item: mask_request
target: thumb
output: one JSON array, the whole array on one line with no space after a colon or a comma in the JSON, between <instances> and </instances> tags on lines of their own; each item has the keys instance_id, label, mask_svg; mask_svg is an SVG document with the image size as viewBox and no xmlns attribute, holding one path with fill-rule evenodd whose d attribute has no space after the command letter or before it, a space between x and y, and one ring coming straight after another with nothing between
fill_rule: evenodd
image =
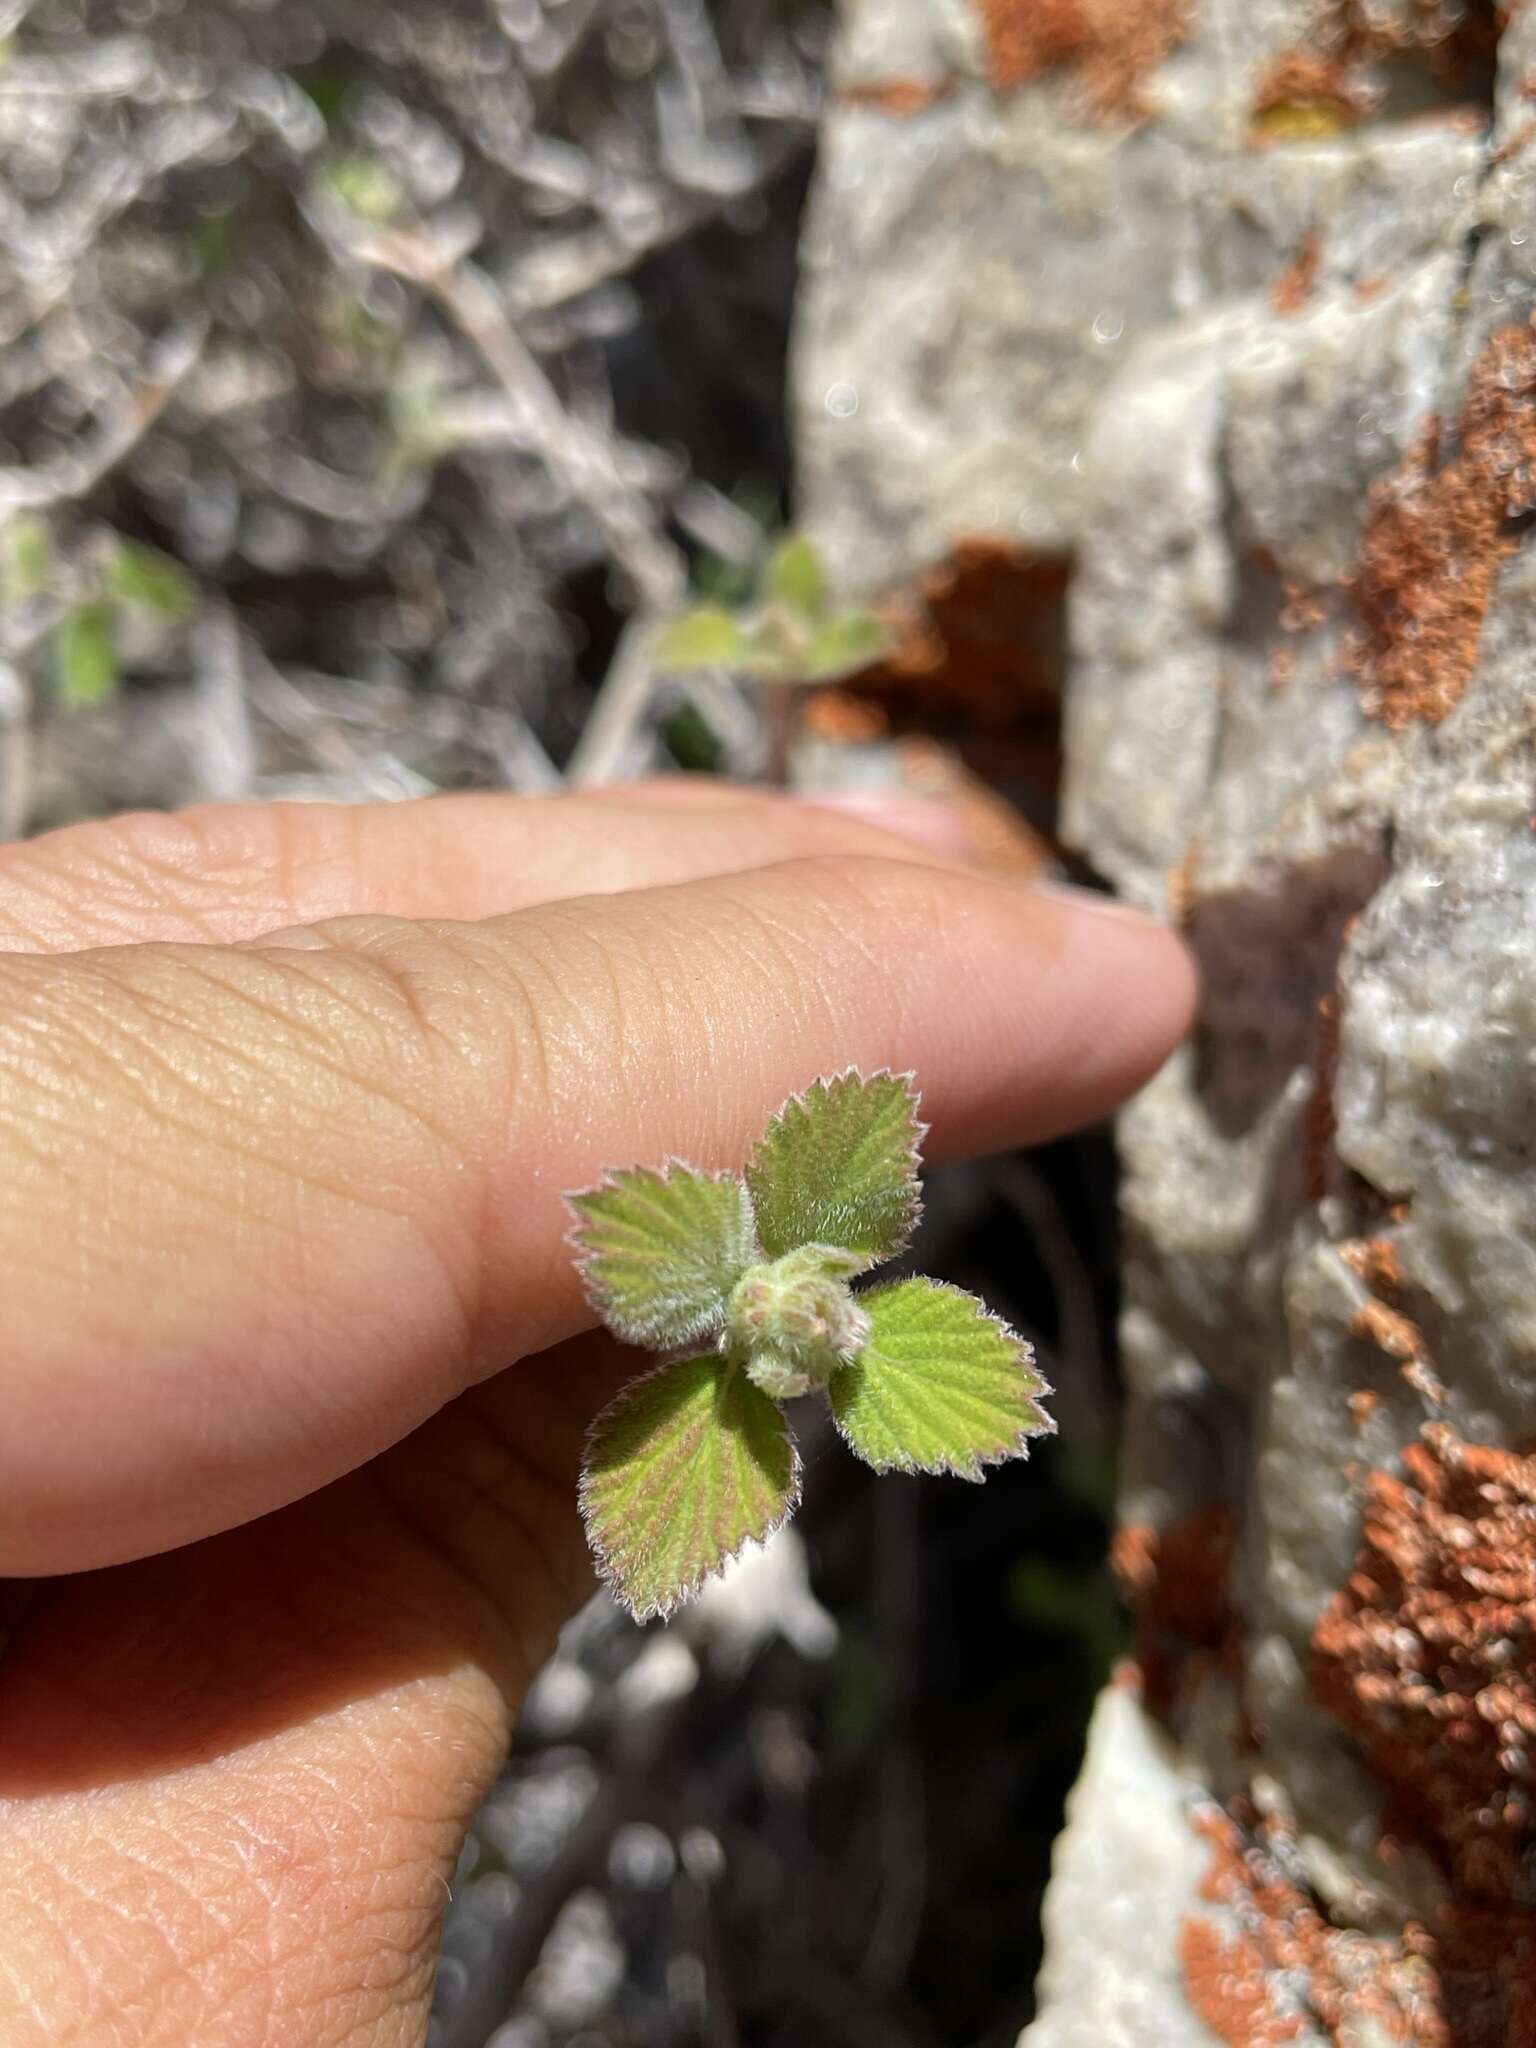
<instances>
[{"instance_id":1,"label":"thumb","mask_svg":"<svg viewBox=\"0 0 1536 2048\"><path fill-rule=\"evenodd\" d=\"M37 1575L111 1563L209 1534L307 1493L394 1442L468 1384L547 1346L588 1321L566 1249L563 1194L611 1167L682 1155L702 1166L737 1165L782 1097L846 1063L915 1069L940 1148L1006 1146L1099 1114L1154 1070L1187 1022L1192 978L1181 948L1156 925L986 878L863 856L806 860L669 887L546 905L473 924L362 918L300 929L244 946L145 945L47 957L0 955L0 1355L7 1428L0 1446L0 1574Z\"/></svg>"}]
</instances>

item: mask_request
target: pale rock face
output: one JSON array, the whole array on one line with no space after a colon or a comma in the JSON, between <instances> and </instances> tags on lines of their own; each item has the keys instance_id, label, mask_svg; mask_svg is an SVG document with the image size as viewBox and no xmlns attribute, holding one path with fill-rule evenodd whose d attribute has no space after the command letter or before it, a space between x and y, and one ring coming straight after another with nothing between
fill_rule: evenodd
<instances>
[{"instance_id":1,"label":"pale rock face","mask_svg":"<svg viewBox=\"0 0 1536 2048\"><path fill-rule=\"evenodd\" d=\"M1484 153L1475 138L1436 128L1256 154L1245 146L1249 105L1266 65L1305 34L1310 0L1206 0L1191 36L1148 85L1162 117L1132 131L1081 123L1069 83L1055 78L1002 98L988 88L976 8L965 0L857 0L847 7L837 78L848 96L824 124L819 185L806 231L796 383L802 470L815 527L851 588L876 589L942 556L956 536L986 533L1048 552L1074 548L1088 512L1084 441L1106 383L1140 341L1180 315L1261 290L1319 219L1329 222L1328 271L1367 279L1394 273L1415 256L1457 245ZM930 106L898 119L864 97L894 84L940 93Z\"/></svg>"},{"instance_id":2,"label":"pale rock face","mask_svg":"<svg viewBox=\"0 0 1536 2048\"><path fill-rule=\"evenodd\" d=\"M1287 0L1197 0L1185 43L1144 81L1141 124L1088 124L1060 74L999 96L949 8L917 0L846 0L845 79L859 95L829 113L809 231L796 380L806 518L851 589L895 588L978 534L1073 560L1064 831L1127 897L1181 914L1206 980L1197 1032L1121 1120L1127 1249L1125 1522L1164 1533L1217 1502L1236 1517L1227 1586L1239 1653L1186 1667L1160 1731L1130 1690L1105 1698L1059 1852L1042 2002L1028 2048L1202 2048L1215 2039L1178 1959L1180 1928L1201 1917L1229 1938L1254 1922L1251 1907L1193 1897L1210 1852L1189 1826L1191 1797L1228 1802L1264 1784L1291 1880L1337 1929L1328 1998L1301 1968L1259 1970L1254 1994L1308 2042L1416 2041L1413 1997L1437 2012L1433 1970L1400 1950L1404 1920L1432 1918L1448 1884L1442 1843L1381 1853L1386 1796L1373 1749L1314 1696L1314 1635L1360 1552L1363 1474L1396 1475L1425 1423L1445 1423L1460 1442L1526 1451L1536 1429L1536 555L1511 531L1460 698L1440 721L1374 718L1359 676L1357 579L1383 489L1411 487L1428 428L1449 459L1472 372L1492 337L1528 321L1536 292L1536 7L1514 10L1499 47L1496 105L1457 115L1431 71L1398 58L1380 112L1334 137L1251 147L1248 124L1262 77L1318 12ZM900 117L873 102L883 76L944 90ZM1536 428L1493 451L1500 476L1532 460ZM1489 1978L1490 2048L1506 1994Z\"/></svg>"},{"instance_id":3,"label":"pale rock face","mask_svg":"<svg viewBox=\"0 0 1536 2048\"><path fill-rule=\"evenodd\" d=\"M1068 1829L1061 1842L1046 1910L1048 1952L1040 1987L1047 2013L1030 2032L1030 2048L1072 2048L1090 2036L1100 2048L1208 2048L1213 2036L1188 2012L1177 1957L1180 1918L1189 1910L1207 1859L1186 1815L1199 1786L1182 1772L1172 1746L1150 1722L1129 1692L1111 1688L1103 1694L1096 1709L1082 1773L1068 1803Z\"/></svg>"},{"instance_id":4,"label":"pale rock face","mask_svg":"<svg viewBox=\"0 0 1536 2048\"><path fill-rule=\"evenodd\" d=\"M862 88L878 89L894 78L917 83L930 90L941 90L956 71L978 78L985 69L981 21L966 0L929 0L917 7L908 0L871 0L847 14L832 66L832 86L845 94L857 94Z\"/></svg>"}]
</instances>

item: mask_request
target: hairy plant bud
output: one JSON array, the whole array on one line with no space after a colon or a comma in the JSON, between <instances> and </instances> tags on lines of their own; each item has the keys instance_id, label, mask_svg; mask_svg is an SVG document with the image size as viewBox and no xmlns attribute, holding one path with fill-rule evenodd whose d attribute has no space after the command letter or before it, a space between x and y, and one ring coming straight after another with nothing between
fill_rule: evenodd
<instances>
[{"instance_id":1,"label":"hairy plant bud","mask_svg":"<svg viewBox=\"0 0 1536 2048\"><path fill-rule=\"evenodd\" d=\"M849 1258L830 1247L808 1246L796 1249L777 1260L750 1268L733 1289L727 1305L725 1344L730 1351L746 1358L748 1377L776 1399L788 1398L826 1384L835 1370L855 1357L868 1336L869 1323L846 1282Z\"/></svg>"}]
</instances>

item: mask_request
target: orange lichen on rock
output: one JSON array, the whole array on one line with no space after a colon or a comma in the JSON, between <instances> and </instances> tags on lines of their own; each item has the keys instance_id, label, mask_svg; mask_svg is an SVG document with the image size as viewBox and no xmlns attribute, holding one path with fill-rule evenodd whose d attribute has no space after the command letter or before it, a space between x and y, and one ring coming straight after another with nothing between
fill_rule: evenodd
<instances>
[{"instance_id":1,"label":"orange lichen on rock","mask_svg":"<svg viewBox=\"0 0 1536 2048\"><path fill-rule=\"evenodd\" d=\"M1236 2048L1278 2048L1297 2039L1304 2027L1299 2016L1278 2011L1270 1986L1271 1967L1261 1944L1248 1934L1225 1937L1209 1919L1192 1916L1183 1924L1179 1939L1179 1958L1189 1999L1195 2013L1219 2040Z\"/></svg>"},{"instance_id":2,"label":"orange lichen on rock","mask_svg":"<svg viewBox=\"0 0 1536 2048\"><path fill-rule=\"evenodd\" d=\"M1281 316L1293 316L1303 310L1313 295L1321 266L1322 244L1319 232L1313 228L1303 239L1295 256L1275 278L1271 284L1270 299L1273 310Z\"/></svg>"},{"instance_id":3,"label":"orange lichen on rock","mask_svg":"<svg viewBox=\"0 0 1536 2048\"><path fill-rule=\"evenodd\" d=\"M1226 2048L1278 2048L1305 2033L1350 2048L1368 2040L1405 2048L1532 2048L1532 2036L1520 2031L1517 1979L1531 1941L1513 1930L1506 1961L1474 1962L1461 1915L1449 1915L1435 1933L1411 1924L1398 1939L1331 1925L1301 1878L1295 1844L1285 1828L1261 1817L1243 1800L1235 1800L1231 1813L1217 1805L1201 1809L1193 1823L1212 1851L1199 1896L1228 1923L1193 1912L1180 1930L1180 1957L1190 2004Z\"/></svg>"},{"instance_id":4,"label":"orange lichen on rock","mask_svg":"<svg viewBox=\"0 0 1536 2048\"><path fill-rule=\"evenodd\" d=\"M1328 602L1323 593L1314 587L1293 579L1284 581L1282 589L1283 602L1279 620L1280 628L1287 633L1299 633L1323 624L1328 616Z\"/></svg>"},{"instance_id":5,"label":"orange lichen on rock","mask_svg":"<svg viewBox=\"0 0 1536 2048\"><path fill-rule=\"evenodd\" d=\"M1196 2014L1228 2048L1281 2048L1305 2030L1301 2014L1281 2009L1276 1993L1278 1972L1294 1964L1298 1951L1310 1953L1319 1917L1271 1858L1254 1847L1227 1812L1213 1806L1196 1810L1191 1823L1212 1848L1212 1860L1198 1891L1203 1902L1225 1910L1235 1924L1228 1930L1201 1913L1187 1916L1180 1933L1179 1958L1189 1999ZM1246 1818L1258 1819L1245 1805Z\"/></svg>"},{"instance_id":6,"label":"orange lichen on rock","mask_svg":"<svg viewBox=\"0 0 1536 2048\"><path fill-rule=\"evenodd\" d=\"M1160 1531L1146 1524L1124 1524L1115 1532L1110 1561L1134 1616L1136 1654L1150 1708L1164 1714L1173 1706L1191 1659L1207 1667L1229 1650L1234 1626L1229 1584L1237 1523L1231 1509L1219 1503L1202 1508Z\"/></svg>"},{"instance_id":7,"label":"orange lichen on rock","mask_svg":"<svg viewBox=\"0 0 1536 2048\"><path fill-rule=\"evenodd\" d=\"M1353 1573L1319 1620L1311 1647L1315 1696L1351 1731L1406 1822L1442 1864L1461 1902L1482 1909L1536 1904L1536 1457L1467 1443L1446 1424L1432 1424L1402 1455L1402 1475L1373 1471L1367 1485L1362 1542ZM1529 1985L1532 2019L1536 2022L1536 1983Z\"/></svg>"},{"instance_id":8,"label":"orange lichen on rock","mask_svg":"<svg viewBox=\"0 0 1536 2048\"><path fill-rule=\"evenodd\" d=\"M1360 1305L1350 1320L1350 1334L1367 1340L1400 1363L1404 1380L1431 1405L1442 1406L1447 1398L1447 1390L1432 1369L1422 1332L1409 1317L1381 1300L1373 1299Z\"/></svg>"},{"instance_id":9,"label":"orange lichen on rock","mask_svg":"<svg viewBox=\"0 0 1536 2048\"><path fill-rule=\"evenodd\" d=\"M1187 1986L1194 2010L1228 2048L1272 2048L1298 2014L1339 2048L1366 2039L1417 2048L1536 2048L1536 1802L1532 1793L1536 1727L1536 1457L1468 1443L1438 1423L1403 1453L1401 1476L1377 1470L1368 1479L1362 1544L1352 1576L1318 1621L1312 1644L1312 1690L1352 1735L1391 1799L1393 1836L1417 1841L1437 1859L1453 1892L1429 1928L1411 1923L1395 1938L1331 1925L1306 1887L1293 1838L1244 1802L1206 1810L1196 1822L1214 1852L1200 1897L1223 1917L1191 1914L1180 1941Z\"/></svg>"},{"instance_id":10,"label":"orange lichen on rock","mask_svg":"<svg viewBox=\"0 0 1536 2048\"><path fill-rule=\"evenodd\" d=\"M953 88L952 79L895 78L876 82L859 82L844 87L838 95L840 105L866 107L900 118L911 118L947 97Z\"/></svg>"},{"instance_id":11,"label":"orange lichen on rock","mask_svg":"<svg viewBox=\"0 0 1536 2048\"><path fill-rule=\"evenodd\" d=\"M1337 1249L1342 1262L1363 1281L1373 1294L1386 1299L1394 1298L1403 1287L1406 1277L1398 1247L1391 1239L1377 1236L1340 1241Z\"/></svg>"},{"instance_id":12,"label":"orange lichen on rock","mask_svg":"<svg viewBox=\"0 0 1536 2048\"><path fill-rule=\"evenodd\" d=\"M1193 14L1193 0L977 0L984 30L989 80L999 93L1009 93L1053 70L1069 70L1074 74L1090 113L1097 119L1136 118L1143 116L1142 81L1185 39Z\"/></svg>"},{"instance_id":13,"label":"orange lichen on rock","mask_svg":"<svg viewBox=\"0 0 1536 2048\"><path fill-rule=\"evenodd\" d=\"M1297 663L1297 651L1289 642L1289 637L1301 634L1325 623L1331 613L1328 598L1314 586L1287 578L1282 584L1282 601L1277 620L1280 637L1272 644L1267 665L1267 679L1272 689L1284 689L1293 678ZM1299 305L1277 305L1277 310L1288 312L1301 310ZM1288 273L1283 273L1273 289L1279 291ZM1315 279L1305 283L1305 291L1310 295Z\"/></svg>"},{"instance_id":14,"label":"orange lichen on rock","mask_svg":"<svg viewBox=\"0 0 1536 2048\"><path fill-rule=\"evenodd\" d=\"M1518 522L1536 509L1536 333L1529 324L1506 327L1493 334L1471 370L1454 454L1442 462L1437 429L1428 430L1398 469L1372 487L1354 593L1360 625L1347 646L1346 660L1360 680L1366 711L1397 730L1418 719L1437 724L1455 707L1475 669L1485 615L1502 566L1519 545Z\"/></svg>"},{"instance_id":15,"label":"orange lichen on rock","mask_svg":"<svg viewBox=\"0 0 1536 2048\"><path fill-rule=\"evenodd\" d=\"M1406 1362L1424 1356L1422 1333L1408 1317L1377 1299L1363 1304L1354 1312L1349 1326L1351 1334L1366 1339L1393 1358Z\"/></svg>"}]
</instances>

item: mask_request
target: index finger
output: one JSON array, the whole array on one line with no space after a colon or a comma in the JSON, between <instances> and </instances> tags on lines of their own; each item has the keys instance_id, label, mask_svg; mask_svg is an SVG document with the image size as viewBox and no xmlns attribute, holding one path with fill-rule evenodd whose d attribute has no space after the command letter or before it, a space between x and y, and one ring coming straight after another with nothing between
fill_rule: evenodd
<instances>
[{"instance_id":1,"label":"index finger","mask_svg":"<svg viewBox=\"0 0 1536 2048\"><path fill-rule=\"evenodd\" d=\"M354 918L245 947L140 946L48 957L0 956L0 1345L8 1426L0 1440L0 1573L77 1570L186 1541L295 1499L394 1442L469 1383L584 1326L589 1321L566 1247L563 1194L616 1167L683 1155L702 1167L739 1166L770 1113L819 1074L852 1065L915 1069L940 1150L1006 1147L1100 1114L1157 1066L1188 1021L1193 979L1181 947L1150 920L1080 908L1028 888L911 862L856 858L802 860L697 882L553 904L470 925Z\"/></svg>"}]
</instances>

